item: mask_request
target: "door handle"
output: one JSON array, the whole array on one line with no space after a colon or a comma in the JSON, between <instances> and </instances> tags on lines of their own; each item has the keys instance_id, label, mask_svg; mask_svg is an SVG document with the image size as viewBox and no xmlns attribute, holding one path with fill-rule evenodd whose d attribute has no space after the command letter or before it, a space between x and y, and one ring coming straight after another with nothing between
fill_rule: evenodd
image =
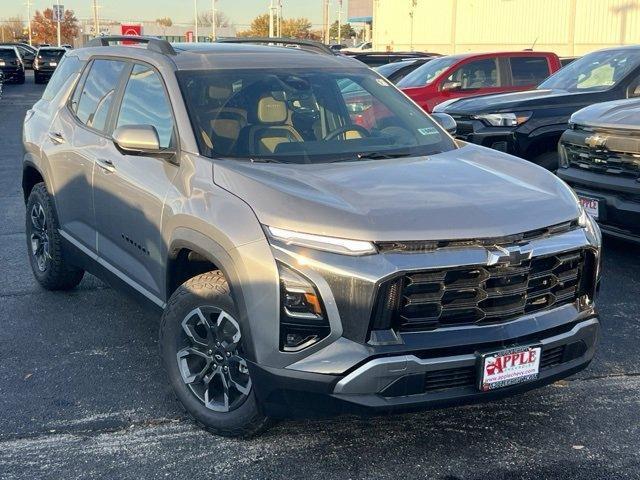
<instances>
[{"instance_id":1,"label":"door handle","mask_svg":"<svg viewBox=\"0 0 640 480\"><path fill-rule=\"evenodd\" d=\"M98 159L97 158L96 163L99 167L105 171L110 173L115 172L116 168L112 161L107 159Z\"/></svg>"},{"instance_id":2,"label":"door handle","mask_svg":"<svg viewBox=\"0 0 640 480\"><path fill-rule=\"evenodd\" d=\"M57 132L49 132L48 135L51 141L55 144L60 144L65 143L65 139L63 135L61 133Z\"/></svg>"}]
</instances>

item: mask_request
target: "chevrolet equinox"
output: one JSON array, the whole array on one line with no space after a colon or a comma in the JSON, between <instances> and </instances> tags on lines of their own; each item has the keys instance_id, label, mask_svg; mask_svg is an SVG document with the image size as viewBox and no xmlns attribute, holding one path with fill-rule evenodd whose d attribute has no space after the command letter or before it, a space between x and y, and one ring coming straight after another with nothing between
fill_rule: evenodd
<instances>
[{"instance_id":1,"label":"chevrolet equinox","mask_svg":"<svg viewBox=\"0 0 640 480\"><path fill-rule=\"evenodd\" d=\"M489 400L544 385L586 368L594 354L600 324L594 304L600 272L600 231L567 185L542 168L509 155L472 144L456 143L443 127L385 79L360 63L309 42L174 44L151 38L103 37L84 48L65 53L40 101L26 114L24 125L24 190L28 255L36 280L47 290L73 289L88 271L163 310L159 336L161 360L176 398L201 426L224 436L256 435L275 418L343 413L387 413Z\"/></svg>"}]
</instances>

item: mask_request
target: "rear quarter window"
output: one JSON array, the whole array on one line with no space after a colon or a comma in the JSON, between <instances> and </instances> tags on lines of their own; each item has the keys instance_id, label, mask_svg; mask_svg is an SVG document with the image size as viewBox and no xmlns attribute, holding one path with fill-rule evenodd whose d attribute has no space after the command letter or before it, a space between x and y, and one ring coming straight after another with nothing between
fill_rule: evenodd
<instances>
[{"instance_id":1,"label":"rear quarter window","mask_svg":"<svg viewBox=\"0 0 640 480\"><path fill-rule=\"evenodd\" d=\"M66 89L70 83L75 80L82 67L82 63L77 56L65 56L62 59L58 67L54 72L44 92L42 97L44 100L51 101L55 96L59 92Z\"/></svg>"},{"instance_id":2,"label":"rear quarter window","mask_svg":"<svg viewBox=\"0 0 640 480\"><path fill-rule=\"evenodd\" d=\"M510 60L512 79L514 86L528 86L537 85L550 75L548 60L544 57L511 57Z\"/></svg>"}]
</instances>

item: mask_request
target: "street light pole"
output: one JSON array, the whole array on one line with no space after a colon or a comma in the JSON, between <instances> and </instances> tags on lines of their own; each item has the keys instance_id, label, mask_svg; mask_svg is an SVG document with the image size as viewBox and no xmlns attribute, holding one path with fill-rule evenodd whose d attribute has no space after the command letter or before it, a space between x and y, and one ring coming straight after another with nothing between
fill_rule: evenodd
<instances>
[{"instance_id":1,"label":"street light pole","mask_svg":"<svg viewBox=\"0 0 640 480\"><path fill-rule=\"evenodd\" d=\"M341 22L342 6L343 2L344 1L340 0L338 2L338 36L337 45L341 45L342 36L341 27Z\"/></svg>"},{"instance_id":2,"label":"street light pole","mask_svg":"<svg viewBox=\"0 0 640 480\"><path fill-rule=\"evenodd\" d=\"M212 42L216 42L216 23L215 4L216 0L212 0L212 10L211 14L212 30Z\"/></svg>"},{"instance_id":3,"label":"street light pole","mask_svg":"<svg viewBox=\"0 0 640 480\"><path fill-rule=\"evenodd\" d=\"M100 36L98 13L98 11L97 0L93 0L93 7L94 27L94 36L96 37Z\"/></svg>"},{"instance_id":4,"label":"street light pole","mask_svg":"<svg viewBox=\"0 0 640 480\"><path fill-rule=\"evenodd\" d=\"M58 47L62 46L61 45L61 30L60 5L59 0L56 0L57 16L57 39Z\"/></svg>"},{"instance_id":5,"label":"street light pole","mask_svg":"<svg viewBox=\"0 0 640 480\"><path fill-rule=\"evenodd\" d=\"M29 44L31 47L32 43L32 38L31 17L31 4L32 6L31 0L27 0L26 3L27 8L28 28L28 38Z\"/></svg>"},{"instance_id":6,"label":"street light pole","mask_svg":"<svg viewBox=\"0 0 640 480\"><path fill-rule=\"evenodd\" d=\"M197 44L198 40L198 34L199 36L198 27L198 15L197 4L197 0L194 0L194 38L195 36L194 40Z\"/></svg>"}]
</instances>

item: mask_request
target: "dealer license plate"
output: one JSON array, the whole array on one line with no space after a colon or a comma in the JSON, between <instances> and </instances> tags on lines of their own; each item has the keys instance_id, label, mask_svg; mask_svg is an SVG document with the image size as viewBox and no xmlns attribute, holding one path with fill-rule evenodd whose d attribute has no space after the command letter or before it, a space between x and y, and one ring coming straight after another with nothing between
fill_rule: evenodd
<instances>
[{"instance_id":1,"label":"dealer license plate","mask_svg":"<svg viewBox=\"0 0 640 480\"><path fill-rule=\"evenodd\" d=\"M516 347L496 352L481 355L481 371L479 387L481 391L486 391L534 380L538 378L541 352L541 347L526 346L524 347Z\"/></svg>"},{"instance_id":2,"label":"dealer license plate","mask_svg":"<svg viewBox=\"0 0 640 480\"><path fill-rule=\"evenodd\" d=\"M591 215L596 221L599 216L599 200L587 197L579 196L579 200L581 204L587 213Z\"/></svg>"}]
</instances>

